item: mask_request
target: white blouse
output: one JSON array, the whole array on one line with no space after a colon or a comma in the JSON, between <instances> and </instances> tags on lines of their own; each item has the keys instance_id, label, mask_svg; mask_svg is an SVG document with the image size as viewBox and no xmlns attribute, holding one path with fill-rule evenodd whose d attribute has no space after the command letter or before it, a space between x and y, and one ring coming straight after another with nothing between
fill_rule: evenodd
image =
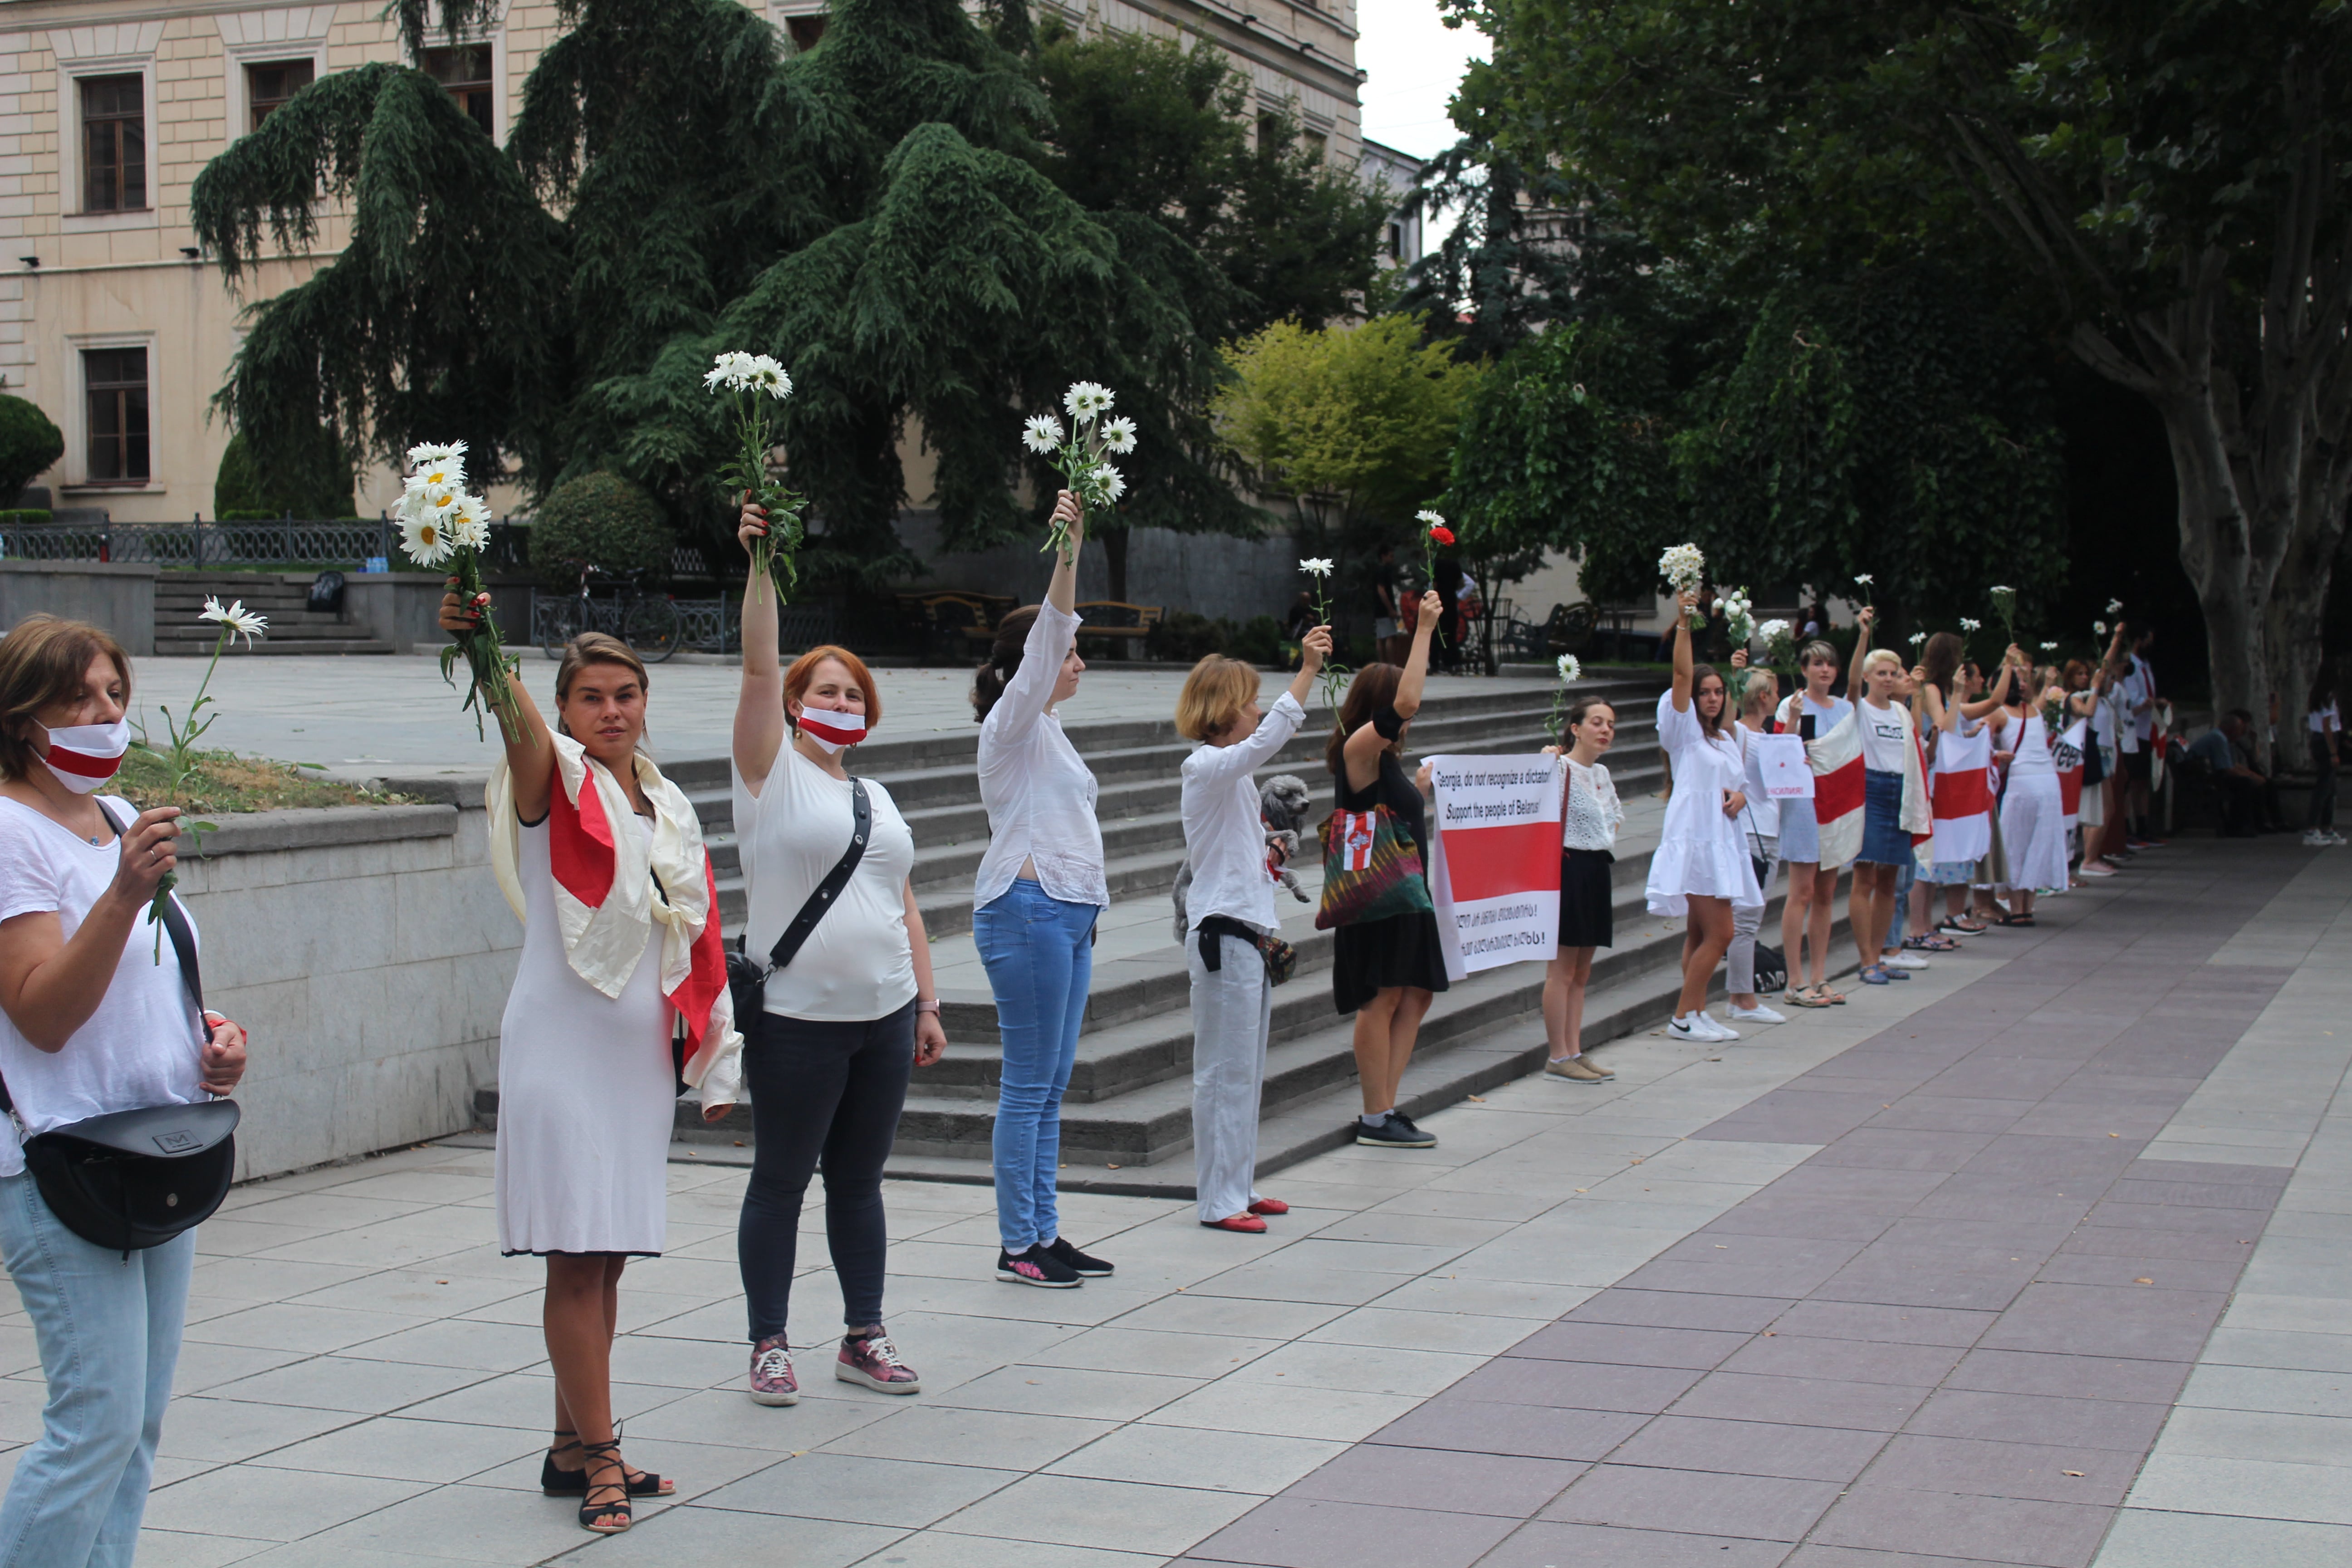
<instances>
[{"instance_id":1,"label":"white blouse","mask_svg":"<svg viewBox=\"0 0 2352 1568\"><path fill-rule=\"evenodd\" d=\"M1047 707L1080 624L1078 616L1041 603L1019 666L982 724L977 766L982 800L988 813L992 839L976 874L974 908L984 907L1010 889L1024 860L1032 861L1045 893L1064 902L1108 906L1101 832L1095 814L1097 783Z\"/></svg>"},{"instance_id":2,"label":"white blouse","mask_svg":"<svg viewBox=\"0 0 2352 1568\"><path fill-rule=\"evenodd\" d=\"M1248 738L1229 746L1198 745L1181 765L1181 819L1193 878L1186 899L1187 918L1192 929L1212 915L1230 917L1262 931L1274 931L1279 925L1255 771L1279 752L1305 721L1305 711L1286 689Z\"/></svg>"},{"instance_id":3,"label":"white blouse","mask_svg":"<svg viewBox=\"0 0 2352 1568\"><path fill-rule=\"evenodd\" d=\"M1616 830L1623 820L1624 812L1606 766L1597 762L1587 767L1563 753L1568 777L1563 813L1563 848L1591 851L1613 852Z\"/></svg>"}]
</instances>

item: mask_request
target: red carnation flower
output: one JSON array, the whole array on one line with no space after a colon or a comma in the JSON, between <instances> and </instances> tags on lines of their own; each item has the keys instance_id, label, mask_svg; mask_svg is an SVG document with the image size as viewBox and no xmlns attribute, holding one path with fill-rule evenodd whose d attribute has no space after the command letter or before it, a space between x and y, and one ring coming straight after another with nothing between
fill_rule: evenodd
<instances>
[{"instance_id":1,"label":"red carnation flower","mask_svg":"<svg viewBox=\"0 0 2352 1568\"><path fill-rule=\"evenodd\" d=\"M1450 545L1455 543L1455 536L1450 529L1440 524L1430 529L1430 537L1438 544Z\"/></svg>"}]
</instances>

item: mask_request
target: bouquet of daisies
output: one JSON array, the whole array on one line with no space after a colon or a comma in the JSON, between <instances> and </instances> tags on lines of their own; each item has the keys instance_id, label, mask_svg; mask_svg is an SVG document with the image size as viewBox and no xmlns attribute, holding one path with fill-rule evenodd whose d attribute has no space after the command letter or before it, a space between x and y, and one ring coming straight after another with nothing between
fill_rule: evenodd
<instances>
[{"instance_id":1,"label":"bouquet of daisies","mask_svg":"<svg viewBox=\"0 0 2352 1568\"><path fill-rule=\"evenodd\" d=\"M463 635L440 655L445 679L455 686L454 666L462 654L473 676L462 709L474 712L480 735L484 702L496 712L507 740L520 739L519 716L509 685L519 666L504 650L480 572L480 553L488 544L489 509L485 501L466 490L462 475L466 443L419 444L407 452L410 469L397 510L404 552L419 566L444 571L464 605L478 614L477 628Z\"/></svg>"},{"instance_id":2,"label":"bouquet of daisies","mask_svg":"<svg viewBox=\"0 0 2352 1568\"><path fill-rule=\"evenodd\" d=\"M1126 416L1108 417L1114 403L1114 394L1097 383L1072 383L1063 400L1072 426L1066 434L1059 417L1050 413L1032 416L1025 421L1022 439L1029 451L1043 457L1064 476L1065 485L1088 511L1106 510L1116 505L1127 489L1123 477L1107 457L1130 454L1138 445L1135 423ZM1054 522L1042 552L1065 552L1068 546L1066 527Z\"/></svg>"},{"instance_id":3,"label":"bouquet of daisies","mask_svg":"<svg viewBox=\"0 0 2352 1568\"><path fill-rule=\"evenodd\" d=\"M718 354L705 380L707 389L732 399L737 443L735 455L719 477L739 503L761 506L769 520L768 532L751 550L752 576L768 576L774 583L781 604L797 584L796 552L803 538L803 514L807 501L772 478L767 460L775 440L772 404L789 397L793 384L780 363L772 357L735 351Z\"/></svg>"},{"instance_id":4,"label":"bouquet of daisies","mask_svg":"<svg viewBox=\"0 0 2352 1568\"><path fill-rule=\"evenodd\" d=\"M1298 562L1301 571L1314 579L1314 605L1317 625L1328 626L1332 623L1327 595L1327 582L1336 567L1331 558L1303 558ZM1320 683L1326 708L1337 718L1344 695L1344 677L1349 673L1348 668L1334 657L1327 659L1321 669Z\"/></svg>"},{"instance_id":5,"label":"bouquet of daisies","mask_svg":"<svg viewBox=\"0 0 2352 1568\"><path fill-rule=\"evenodd\" d=\"M1706 564L1704 555L1695 545L1682 544L1667 548L1659 558L1659 571L1677 595L1684 592L1696 592L1703 581ZM1704 619L1695 605L1691 615L1692 628L1696 629L1704 625Z\"/></svg>"},{"instance_id":6,"label":"bouquet of daisies","mask_svg":"<svg viewBox=\"0 0 2352 1568\"><path fill-rule=\"evenodd\" d=\"M1551 710L1546 723L1547 733L1554 745L1561 745L1570 689L1574 682L1580 679L1580 664L1574 655L1561 655L1556 663L1559 682Z\"/></svg>"}]
</instances>

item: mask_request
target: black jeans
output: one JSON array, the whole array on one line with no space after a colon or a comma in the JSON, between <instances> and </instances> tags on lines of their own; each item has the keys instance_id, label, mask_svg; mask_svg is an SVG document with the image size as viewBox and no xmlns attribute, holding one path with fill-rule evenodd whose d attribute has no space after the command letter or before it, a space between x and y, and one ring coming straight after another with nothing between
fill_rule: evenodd
<instances>
[{"instance_id":1,"label":"black jeans","mask_svg":"<svg viewBox=\"0 0 2352 1568\"><path fill-rule=\"evenodd\" d=\"M828 1246L843 1294L845 1326L856 1328L881 1322L887 1237L880 1183L904 1106L912 1067L916 1013L912 1001L887 1017L863 1022L816 1022L761 1012L747 1034L743 1071L754 1118L754 1160L739 1223L739 1262L746 1297L751 1341L785 1334L800 1218L807 1185L823 1161Z\"/></svg>"},{"instance_id":2,"label":"black jeans","mask_svg":"<svg viewBox=\"0 0 2352 1568\"><path fill-rule=\"evenodd\" d=\"M2336 786L2336 766L2333 737L2313 736L2311 747L2315 773L2306 811L2305 830L2333 830Z\"/></svg>"}]
</instances>

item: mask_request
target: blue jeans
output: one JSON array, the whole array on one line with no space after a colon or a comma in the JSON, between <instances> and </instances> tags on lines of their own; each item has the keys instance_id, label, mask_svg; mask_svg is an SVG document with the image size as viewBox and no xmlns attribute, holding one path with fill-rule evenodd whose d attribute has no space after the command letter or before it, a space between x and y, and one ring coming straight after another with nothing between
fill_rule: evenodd
<instances>
[{"instance_id":1,"label":"blue jeans","mask_svg":"<svg viewBox=\"0 0 2352 1568\"><path fill-rule=\"evenodd\" d=\"M1003 1058L998 1108L992 1135L992 1163L1001 1237L1009 1252L1059 1236L1055 1196L1062 1101L1070 1079L1091 977L1092 931L1100 910L1095 906L1055 900L1035 881L1024 879L974 914L973 936L997 1005Z\"/></svg>"},{"instance_id":2,"label":"blue jeans","mask_svg":"<svg viewBox=\"0 0 2352 1568\"><path fill-rule=\"evenodd\" d=\"M132 1561L181 1340L195 1247L193 1229L162 1246L124 1255L89 1244L68 1230L42 1200L29 1173L0 1178L0 1252L34 1327L47 1388L43 1436L21 1455L0 1511L0 1568L128 1568Z\"/></svg>"},{"instance_id":3,"label":"blue jeans","mask_svg":"<svg viewBox=\"0 0 2352 1568\"><path fill-rule=\"evenodd\" d=\"M1916 858L1906 857L1899 862L1893 916L1890 920L1885 945L1887 949L1900 948L1906 932L1911 896L1916 878Z\"/></svg>"}]
</instances>

